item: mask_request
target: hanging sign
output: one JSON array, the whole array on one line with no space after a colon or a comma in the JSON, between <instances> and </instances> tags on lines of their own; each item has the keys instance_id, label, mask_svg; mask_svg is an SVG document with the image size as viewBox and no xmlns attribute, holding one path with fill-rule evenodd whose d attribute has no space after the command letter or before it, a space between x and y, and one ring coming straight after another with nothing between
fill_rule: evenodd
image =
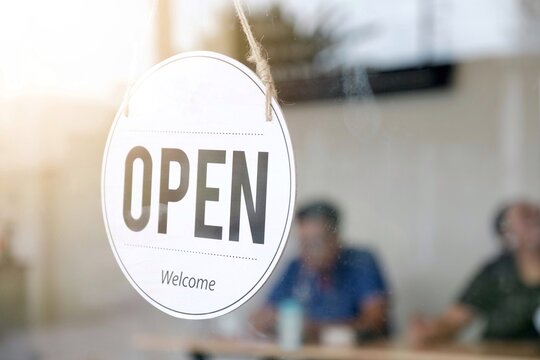
<instances>
[{"instance_id":1,"label":"hanging sign","mask_svg":"<svg viewBox=\"0 0 540 360\"><path fill-rule=\"evenodd\" d=\"M219 316L234 310L255 294L269 277L280 257L287 241L292 219L295 197L295 164L288 130L278 103L272 102L272 121L267 121L265 115L265 88L255 74L244 65L223 55L207 52L194 52L175 56L155 66L135 85L119 111L110 132L104 155L102 173L102 208L109 241L119 266L133 287L152 305L177 318L204 319Z\"/></svg>"}]
</instances>

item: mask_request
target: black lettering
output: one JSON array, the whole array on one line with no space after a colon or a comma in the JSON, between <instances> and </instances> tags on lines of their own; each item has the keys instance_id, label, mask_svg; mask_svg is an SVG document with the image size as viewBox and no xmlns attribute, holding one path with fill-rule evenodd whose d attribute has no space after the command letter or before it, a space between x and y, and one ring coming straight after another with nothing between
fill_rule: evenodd
<instances>
[{"instance_id":1,"label":"black lettering","mask_svg":"<svg viewBox=\"0 0 540 360\"><path fill-rule=\"evenodd\" d=\"M205 225L205 207L207 201L219 201L219 188L210 188L206 186L207 174L207 168L209 163L218 164L225 164L225 151L211 150L199 150L197 184L195 219L195 228L194 233L195 237L215 239L222 239L222 226Z\"/></svg>"},{"instance_id":2,"label":"black lettering","mask_svg":"<svg viewBox=\"0 0 540 360\"><path fill-rule=\"evenodd\" d=\"M169 274L169 271L164 272L162 269L162 283L168 282L166 283L169 284L171 280L173 274L174 274L173 272Z\"/></svg>"},{"instance_id":3,"label":"black lettering","mask_svg":"<svg viewBox=\"0 0 540 360\"><path fill-rule=\"evenodd\" d=\"M245 152L241 151L233 151L233 157L231 195L230 220L229 237L229 241L239 241L240 214L241 202L241 195L243 191L251 232L253 243L260 244L264 244L265 230L266 197L267 191L268 152L259 152L258 157L256 200L256 205L254 206L251 188L246 161Z\"/></svg>"},{"instance_id":4,"label":"black lettering","mask_svg":"<svg viewBox=\"0 0 540 360\"><path fill-rule=\"evenodd\" d=\"M189 183L189 173L190 171L188 158L184 151L178 149L162 148L161 163L160 196L160 203L158 227L158 233L167 234L168 206L169 202L178 202L184 197L188 189ZM180 165L181 171L181 176L180 183L176 189L169 189L170 171L170 166L171 162L176 162Z\"/></svg>"},{"instance_id":5,"label":"black lettering","mask_svg":"<svg viewBox=\"0 0 540 360\"><path fill-rule=\"evenodd\" d=\"M151 190L152 174L152 160L150 154L147 149L141 146L136 146L127 154L125 165L124 191L123 212L124 221L130 230L138 232L145 228L148 223L150 216ZM131 209L132 203L133 181L133 164L136 159L141 159L143 162L143 187L141 209L142 209L140 217L136 219L132 216Z\"/></svg>"},{"instance_id":6,"label":"black lettering","mask_svg":"<svg viewBox=\"0 0 540 360\"><path fill-rule=\"evenodd\" d=\"M208 281L209 280L205 279L198 278L196 287L199 289L207 289L208 287Z\"/></svg>"}]
</instances>

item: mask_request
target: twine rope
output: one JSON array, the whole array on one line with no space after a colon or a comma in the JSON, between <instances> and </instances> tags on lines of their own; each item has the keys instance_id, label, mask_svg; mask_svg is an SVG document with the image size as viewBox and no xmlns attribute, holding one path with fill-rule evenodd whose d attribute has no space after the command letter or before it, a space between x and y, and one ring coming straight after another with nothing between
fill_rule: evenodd
<instances>
[{"instance_id":1,"label":"twine rope","mask_svg":"<svg viewBox=\"0 0 540 360\"><path fill-rule=\"evenodd\" d=\"M242 5L239 0L234 0L235 9L250 48L250 51L247 60L251 63L255 65L257 75L259 76L266 89L265 113L267 122L272 120L272 98L277 99L277 93L271 71L267 56L263 56L263 47L255 38L246 16Z\"/></svg>"},{"instance_id":2,"label":"twine rope","mask_svg":"<svg viewBox=\"0 0 540 360\"><path fill-rule=\"evenodd\" d=\"M255 65L256 71L257 74L266 88L265 99L265 115L267 121L272 121L272 100L274 97L277 101L277 93L271 71L267 56L263 56L264 49L260 43L255 38L248 21L242 5L239 0L234 0L236 12L249 45L250 50L247 59L251 63ZM133 84L131 78L125 95L126 105L124 109L124 116L129 117L129 105ZM147 20L147 28L155 16L157 5L159 0L153 0L152 7ZM140 49L136 49L134 58L138 55Z\"/></svg>"}]
</instances>

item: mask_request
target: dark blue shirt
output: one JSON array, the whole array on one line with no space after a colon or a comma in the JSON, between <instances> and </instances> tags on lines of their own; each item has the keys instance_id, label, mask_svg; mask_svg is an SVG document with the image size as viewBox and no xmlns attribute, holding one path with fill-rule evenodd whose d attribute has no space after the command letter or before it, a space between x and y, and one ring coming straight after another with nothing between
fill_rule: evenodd
<instances>
[{"instance_id":1,"label":"dark blue shirt","mask_svg":"<svg viewBox=\"0 0 540 360\"><path fill-rule=\"evenodd\" d=\"M385 296L387 292L386 285L376 260L370 252L352 249L342 249L339 256L331 272L326 276L311 272L301 264L300 259L295 259L288 267L285 273L272 291L268 299L268 303L273 306L278 306L283 300L294 299L302 305L307 318L321 322L336 322L348 320L360 314L362 305L369 297L380 295Z\"/></svg>"}]
</instances>

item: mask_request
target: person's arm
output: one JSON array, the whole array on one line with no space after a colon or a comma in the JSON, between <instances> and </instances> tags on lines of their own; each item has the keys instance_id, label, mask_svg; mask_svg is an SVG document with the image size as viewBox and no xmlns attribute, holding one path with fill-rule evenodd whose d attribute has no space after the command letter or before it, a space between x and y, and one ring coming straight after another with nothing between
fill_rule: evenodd
<instances>
[{"instance_id":1,"label":"person's arm","mask_svg":"<svg viewBox=\"0 0 540 360\"><path fill-rule=\"evenodd\" d=\"M267 304L261 308L254 313L250 318L250 322L254 329L258 332L267 335L272 334L275 330L275 326L276 322L277 312L274 306Z\"/></svg>"},{"instance_id":2,"label":"person's arm","mask_svg":"<svg viewBox=\"0 0 540 360\"><path fill-rule=\"evenodd\" d=\"M387 285L380 267L375 256L367 252L360 260L358 264L358 282L356 287L358 291L358 315L352 320L351 325L359 335L369 337L375 336L376 337L387 335L388 325L388 314L389 302Z\"/></svg>"},{"instance_id":3,"label":"person's arm","mask_svg":"<svg viewBox=\"0 0 540 360\"><path fill-rule=\"evenodd\" d=\"M447 310L440 316L434 319L413 319L409 327L409 340L414 345L426 345L432 343L448 341L452 340L478 315L489 313L498 300L497 286L498 282L497 264L499 261L499 257L481 268L470 281L456 301L454 305Z\"/></svg>"},{"instance_id":4,"label":"person's arm","mask_svg":"<svg viewBox=\"0 0 540 360\"><path fill-rule=\"evenodd\" d=\"M387 322L388 316L387 317L388 309L388 301L385 295L374 295L364 300L360 306L361 310L357 318L352 320L351 325L358 333L373 333L384 334L388 326Z\"/></svg>"},{"instance_id":5,"label":"person's arm","mask_svg":"<svg viewBox=\"0 0 540 360\"><path fill-rule=\"evenodd\" d=\"M474 319L474 312L469 306L462 304L455 304L439 317L434 319L429 319L417 318L412 320L409 329L409 340L413 345L418 346L453 340L457 334L467 326Z\"/></svg>"},{"instance_id":6,"label":"person's arm","mask_svg":"<svg viewBox=\"0 0 540 360\"><path fill-rule=\"evenodd\" d=\"M365 299L360 306L361 310L358 316L350 319L333 323L329 322L320 323L311 321L306 318L304 329L304 334L305 340L309 343L319 342L321 333L326 328L334 326L345 326L349 327L366 340L375 337L386 335L388 326L387 321L388 305L388 301L386 297L381 295L375 295L367 299Z\"/></svg>"},{"instance_id":7,"label":"person's arm","mask_svg":"<svg viewBox=\"0 0 540 360\"><path fill-rule=\"evenodd\" d=\"M277 315L277 308L282 301L292 297L292 291L294 284L294 280L299 266L298 259L289 265L281 277L281 279L277 282L266 300L265 304L250 317L250 322L253 328L258 332L267 335L272 335L275 331Z\"/></svg>"}]
</instances>

